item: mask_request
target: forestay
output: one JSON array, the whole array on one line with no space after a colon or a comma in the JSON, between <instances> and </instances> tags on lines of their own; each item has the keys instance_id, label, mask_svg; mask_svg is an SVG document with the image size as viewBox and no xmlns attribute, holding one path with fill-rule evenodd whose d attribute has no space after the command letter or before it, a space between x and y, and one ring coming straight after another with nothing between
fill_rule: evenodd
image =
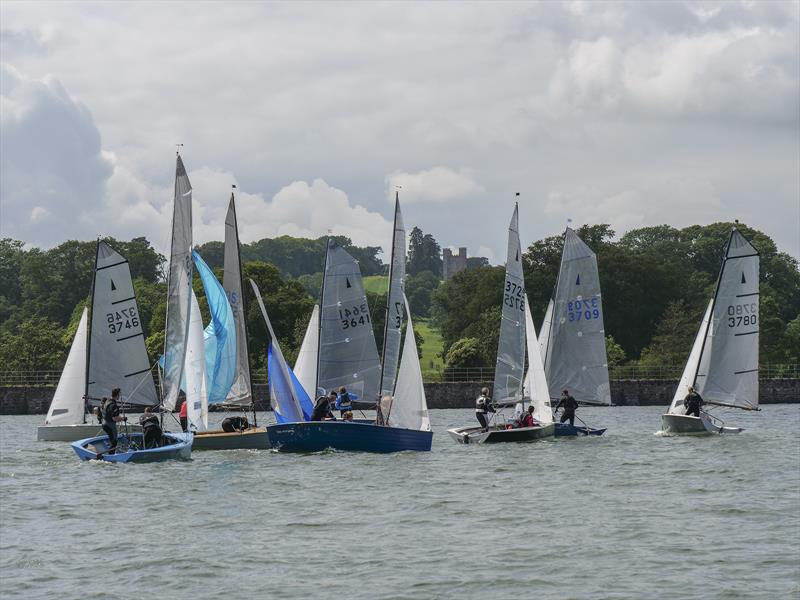
<instances>
[{"instance_id":1,"label":"forestay","mask_svg":"<svg viewBox=\"0 0 800 600\"><path fill-rule=\"evenodd\" d=\"M294 368L294 373L300 384L309 396L314 397L322 394L316 389L319 340L319 305L315 304L302 342Z\"/></svg>"},{"instance_id":2,"label":"forestay","mask_svg":"<svg viewBox=\"0 0 800 600\"><path fill-rule=\"evenodd\" d=\"M534 418L541 423L547 424L553 422L553 417L549 393L549 389L545 373L534 324L528 301L527 294L525 294L525 321L528 362L528 370L524 380L523 393L526 398L530 398L530 402L534 407Z\"/></svg>"},{"instance_id":3,"label":"forestay","mask_svg":"<svg viewBox=\"0 0 800 600\"><path fill-rule=\"evenodd\" d=\"M713 299L710 300L702 320L683 373L679 382L672 402L668 411L671 414L685 414L685 409L683 402L688 393L688 388L694 385L695 378L698 371L703 345L707 332L711 313L713 306Z\"/></svg>"},{"instance_id":4,"label":"forestay","mask_svg":"<svg viewBox=\"0 0 800 600\"><path fill-rule=\"evenodd\" d=\"M578 402L605 405L611 404L600 286L596 256L571 228L566 229L561 265L555 294L545 365L551 398L560 396L562 390L567 389Z\"/></svg>"},{"instance_id":5,"label":"forestay","mask_svg":"<svg viewBox=\"0 0 800 600\"><path fill-rule=\"evenodd\" d=\"M206 364L206 372L208 388L208 404L218 404L226 399L236 374L237 350L236 330L233 313L224 289L211 270L196 251L192 251L192 256L203 286L212 322L204 329Z\"/></svg>"},{"instance_id":6,"label":"forestay","mask_svg":"<svg viewBox=\"0 0 800 600\"><path fill-rule=\"evenodd\" d=\"M522 399L522 388L524 372L525 342L524 301L524 287L521 250L518 229L518 206L516 206L509 226L506 267L503 294L502 314L496 364L493 395L494 401L500 404L518 402Z\"/></svg>"},{"instance_id":7,"label":"forestay","mask_svg":"<svg viewBox=\"0 0 800 600\"><path fill-rule=\"evenodd\" d=\"M95 400L110 396L113 389L120 388L121 403L145 406L153 406L159 404L145 343L143 330L130 273L128 261L104 242L100 241L97 245L96 262L93 287L87 390L88 398Z\"/></svg>"},{"instance_id":8,"label":"forestay","mask_svg":"<svg viewBox=\"0 0 800 600\"><path fill-rule=\"evenodd\" d=\"M206 364L207 364L204 347L204 337L202 315L194 291L190 291L191 300L187 344L185 356L184 375L184 390L186 395L187 411L187 420L199 431L205 431L208 427L208 390Z\"/></svg>"},{"instance_id":9,"label":"forestay","mask_svg":"<svg viewBox=\"0 0 800 600\"><path fill-rule=\"evenodd\" d=\"M404 286L406 255L406 239L404 225L399 203L399 197L396 193L393 242L390 266L390 273L385 326L381 380L381 396L393 396L397 374L402 334L402 323L404 311Z\"/></svg>"},{"instance_id":10,"label":"forestay","mask_svg":"<svg viewBox=\"0 0 800 600\"><path fill-rule=\"evenodd\" d=\"M186 349L191 298L192 263L191 256L192 234L192 188L181 158L177 156L170 262L169 269L164 358L163 403L167 410L174 410L181 384Z\"/></svg>"},{"instance_id":11,"label":"forestay","mask_svg":"<svg viewBox=\"0 0 800 600\"><path fill-rule=\"evenodd\" d=\"M388 425L399 428L430 431L430 422L415 337L407 299L403 297L407 321L405 339L394 394L394 398L388 416Z\"/></svg>"},{"instance_id":12,"label":"forestay","mask_svg":"<svg viewBox=\"0 0 800 600\"><path fill-rule=\"evenodd\" d=\"M223 279L223 286L232 310L236 334L236 363L234 379L225 401L226 404L241 405L253 401L250 386L249 357L247 343L246 320L242 287L240 251L238 233L238 225L236 217L234 197L232 193L230 200L225 222L224 264Z\"/></svg>"},{"instance_id":13,"label":"forestay","mask_svg":"<svg viewBox=\"0 0 800 600\"><path fill-rule=\"evenodd\" d=\"M46 417L45 425L72 425L81 423L85 421L85 403L84 399L86 378L86 365L88 334L88 309L84 308L64 367Z\"/></svg>"},{"instance_id":14,"label":"forestay","mask_svg":"<svg viewBox=\"0 0 800 600\"><path fill-rule=\"evenodd\" d=\"M313 411L313 405L305 391L291 372L284 358L270 321L259 290L252 278L250 282L270 336L270 342L268 350L268 374L270 393L270 398L276 419L279 423L290 422L301 422L309 419Z\"/></svg>"},{"instance_id":15,"label":"forestay","mask_svg":"<svg viewBox=\"0 0 800 600\"><path fill-rule=\"evenodd\" d=\"M720 273L711 316L696 379L696 387L705 401L747 409L756 409L758 404L759 295L759 253L735 228L731 233Z\"/></svg>"},{"instance_id":16,"label":"forestay","mask_svg":"<svg viewBox=\"0 0 800 600\"><path fill-rule=\"evenodd\" d=\"M318 386L328 391L344 386L360 400L368 402L376 402L379 390L381 369L369 310L357 261L331 238L328 246L323 284L318 365Z\"/></svg>"}]
</instances>

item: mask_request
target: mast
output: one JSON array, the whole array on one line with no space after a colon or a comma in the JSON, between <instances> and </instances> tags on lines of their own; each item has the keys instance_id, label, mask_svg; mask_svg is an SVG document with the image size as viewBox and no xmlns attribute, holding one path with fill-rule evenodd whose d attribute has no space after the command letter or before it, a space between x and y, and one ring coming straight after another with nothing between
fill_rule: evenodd
<instances>
[{"instance_id":1,"label":"mast","mask_svg":"<svg viewBox=\"0 0 800 600\"><path fill-rule=\"evenodd\" d=\"M86 354L86 369L84 395L84 409L81 422L86 423L86 416L88 401L90 366L91 355L92 321L94 313L95 286L97 274L97 268L99 256L99 250L100 238L98 237L96 241L96 250L95 265L92 280L90 307L90 316L88 320Z\"/></svg>"},{"instance_id":2,"label":"mast","mask_svg":"<svg viewBox=\"0 0 800 600\"><path fill-rule=\"evenodd\" d=\"M383 342L381 356L381 375L379 389L382 393L383 387L385 368L386 348L387 337L389 329L389 324L391 292L393 270L394 256L396 250L395 245L395 234L397 223L397 217L399 206L399 191L396 191L395 213L393 221L392 246L389 267L390 265L387 293L387 298L385 310L385 318ZM380 396L377 401L380 402Z\"/></svg>"},{"instance_id":3,"label":"mast","mask_svg":"<svg viewBox=\"0 0 800 600\"><path fill-rule=\"evenodd\" d=\"M706 330L703 335L703 340L699 357L692 383L693 387L697 385L696 381L698 376L703 354L705 350L706 342L708 335L708 331L713 320L714 309L715 309L725 264L728 259L728 253L733 236L733 232L736 230L734 226L729 234L729 238L726 244L724 253L715 287L715 291L712 300L711 309L709 315L708 323L706 325Z\"/></svg>"},{"instance_id":4,"label":"mast","mask_svg":"<svg viewBox=\"0 0 800 600\"><path fill-rule=\"evenodd\" d=\"M313 393L316 397L316 393L319 388L319 377L320 369L321 347L323 312L324 293L328 259L330 236L330 230L329 234L326 238L325 247L325 257L322 276L322 282L319 299L320 305L320 317L318 320L318 329L317 360L315 380L315 389ZM325 390L327 394L330 390Z\"/></svg>"}]
</instances>

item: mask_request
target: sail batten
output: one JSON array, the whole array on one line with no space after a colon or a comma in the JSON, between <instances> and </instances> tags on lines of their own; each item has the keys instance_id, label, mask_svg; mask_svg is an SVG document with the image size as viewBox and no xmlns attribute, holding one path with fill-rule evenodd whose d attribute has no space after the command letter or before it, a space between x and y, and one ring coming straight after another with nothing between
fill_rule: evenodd
<instances>
[{"instance_id":1,"label":"sail batten","mask_svg":"<svg viewBox=\"0 0 800 600\"><path fill-rule=\"evenodd\" d=\"M192 261L191 257L192 235L192 188L181 157L177 156L172 231L168 284L168 296L165 333L163 391L163 404L167 410L173 410L176 405L184 368L191 300Z\"/></svg>"}]
</instances>

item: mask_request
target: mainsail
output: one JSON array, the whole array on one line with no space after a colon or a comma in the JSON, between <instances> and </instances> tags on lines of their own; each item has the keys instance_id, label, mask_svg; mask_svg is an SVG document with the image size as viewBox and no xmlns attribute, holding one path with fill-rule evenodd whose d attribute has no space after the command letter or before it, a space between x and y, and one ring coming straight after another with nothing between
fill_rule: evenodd
<instances>
[{"instance_id":1,"label":"mainsail","mask_svg":"<svg viewBox=\"0 0 800 600\"><path fill-rule=\"evenodd\" d=\"M552 297L548 303L539 334L538 343L541 357L544 362L546 358L549 343L549 339L551 328L553 309L554 304Z\"/></svg>"},{"instance_id":2,"label":"mainsail","mask_svg":"<svg viewBox=\"0 0 800 600\"><path fill-rule=\"evenodd\" d=\"M164 358L163 403L166 409L171 411L175 408L182 379L188 332L191 298L192 262L191 256L192 234L192 189L182 159L178 155L176 168L171 249L168 282L168 298L166 316L166 324Z\"/></svg>"},{"instance_id":3,"label":"mainsail","mask_svg":"<svg viewBox=\"0 0 800 600\"><path fill-rule=\"evenodd\" d=\"M319 305L315 304L295 363L294 369L294 373L300 384L310 397L316 397L318 390L316 389L319 342L319 330L320 326L319 317Z\"/></svg>"},{"instance_id":4,"label":"mainsail","mask_svg":"<svg viewBox=\"0 0 800 600\"><path fill-rule=\"evenodd\" d=\"M206 372L208 388L208 403L213 404L223 402L226 398L236 375L237 349L236 330L232 309L224 289L211 270L196 251L192 251L192 257L203 286L211 317L211 321L204 331L206 363Z\"/></svg>"},{"instance_id":5,"label":"mainsail","mask_svg":"<svg viewBox=\"0 0 800 600\"><path fill-rule=\"evenodd\" d=\"M224 403L237 405L248 404L252 401L247 340L246 317L242 287L241 263L237 221L233 193L230 200L225 222L224 266L223 277L223 286L232 310L235 324L236 336L236 364L234 381Z\"/></svg>"},{"instance_id":6,"label":"mainsail","mask_svg":"<svg viewBox=\"0 0 800 600\"><path fill-rule=\"evenodd\" d=\"M493 397L497 404L517 403L522 399L522 388L524 372L525 342L524 301L524 287L521 250L518 229L518 206L516 206L509 226L505 282L504 280L502 312L495 373Z\"/></svg>"},{"instance_id":7,"label":"mainsail","mask_svg":"<svg viewBox=\"0 0 800 600\"><path fill-rule=\"evenodd\" d=\"M757 409L758 402L759 289L759 253L738 230L732 229L718 280L716 292L712 302L713 306L695 380L695 386L705 402L748 409Z\"/></svg>"},{"instance_id":8,"label":"mainsail","mask_svg":"<svg viewBox=\"0 0 800 600\"><path fill-rule=\"evenodd\" d=\"M678 385L672 402L668 411L671 414L685 414L685 409L683 402L688 393L688 388L694 385L695 379L698 372L704 340L705 340L713 306L713 298L709 302L703 318L681 378Z\"/></svg>"},{"instance_id":9,"label":"mainsail","mask_svg":"<svg viewBox=\"0 0 800 600\"><path fill-rule=\"evenodd\" d=\"M567 389L573 397L580 402L592 404L609 405L611 401L607 363L600 287L596 256L571 228L566 229L561 265L553 303L553 308L545 360L545 367L551 398L560 396L562 390Z\"/></svg>"},{"instance_id":10,"label":"mainsail","mask_svg":"<svg viewBox=\"0 0 800 600\"><path fill-rule=\"evenodd\" d=\"M318 363L318 382L316 387L321 387L328 391L344 386L361 401L374 402L378 398L381 369L369 310L357 261L331 238L328 243L322 293Z\"/></svg>"},{"instance_id":11,"label":"mainsail","mask_svg":"<svg viewBox=\"0 0 800 600\"><path fill-rule=\"evenodd\" d=\"M407 299L403 297L407 321L404 344L394 394L394 398L387 420L388 425L394 427L417 430L430 431L430 422L415 337Z\"/></svg>"},{"instance_id":12,"label":"mainsail","mask_svg":"<svg viewBox=\"0 0 800 600\"><path fill-rule=\"evenodd\" d=\"M88 328L88 309L84 308L64 367L46 417L45 425L70 425L82 423L85 419L85 402L83 397L85 393Z\"/></svg>"},{"instance_id":13,"label":"mainsail","mask_svg":"<svg viewBox=\"0 0 800 600\"><path fill-rule=\"evenodd\" d=\"M528 362L528 370L525 376L523 390L525 398L530 398L531 403L534 407L534 418L544 424L553 422L553 417L549 393L549 389L544 369L543 360L537 342L536 332L526 293L525 298L525 321Z\"/></svg>"},{"instance_id":14,"label":"mainsail","mask_svg":"<svg viewBox=\"0 0 800 600\"><path fill-rule=\"evenodd\" d=\"M208 427L208 391L203 326L201 312L193 289L190 293L191 304L188 328L188 336L185 356L184 373L184 383L187 407L187 420L194 425L197 431L205 431Z\"/></svg>"},{"instance_id":15,"label":"mainsail","mask_svg":"<svg viewBox=\"0 0 800 600\"><path fill-rule=\"evenodd\" d=\"M93 289L86 392L89 399L96 400L110 396L113 388L120 388L122 403L146 406L159 404L145 345L143 330L131 277L128 261L103 241L98 241Z\"/></svg>"},{"instance_id":16,"label":"mainsail","mask_svg":"<svg viewBox=\"0 0 800 600\"><path fill-rule=\"evenodd\" d=\"M383 355L380 390L381 396L390 396L394 395L395 381L397 375L402 333L402 323L404 312L404 286L406 255L406 239L404 225L399 203L399 194L396 194L393 240L390 264L388 297L383 346Z\"/></svg>"},{"instance_id":17,"label":"mainsail","mask_svg":"<svg viewBox=\"0 0 800 600\"><path fill-rule=\"evenodd\" d=\"M270 321L259 290L252 278L250 282L270 336L270 342L268 350L268 374L271 404L278 422L301 422L309 419L314 409L310 399L289 368L284 358Z\"/></svg>"}]
</instances>

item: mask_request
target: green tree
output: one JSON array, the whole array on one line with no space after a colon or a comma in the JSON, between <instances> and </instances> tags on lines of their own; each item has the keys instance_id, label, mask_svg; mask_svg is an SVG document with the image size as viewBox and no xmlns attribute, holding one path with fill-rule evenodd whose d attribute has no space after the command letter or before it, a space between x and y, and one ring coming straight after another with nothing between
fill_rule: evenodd
<instances>
[{"instance_id":1,"label":"green tree","mask_svg":"<svg viewBox=\"0 0 800 600\"><path fill-rule=\"evenodd\" d=\"M20 241L5 238L0 240L0 324L7 320L20 304L22 296L21 292L20 273L25 253L23 249L24 243Z\"/></svg>"},{"instance_id":2,"label":"green tree","mask_svg":"<svg viewBox=\"0 0 800 600\"><path fill-rule=\"evenodd\" d=\"M607 363L609 367L613 367L621 365L625 363L627 359L624 349L617 343L611 335L606 335L606 343Z\"/></svg>"},{"instance_id":3,"label":"green tree","mask_svg":"<svg viewBox=\"0 0 800 600\"><path fill-rule=\"evenodd\" d=\"M431 234L424 234L419 227L414 227L409 234L409 243L407 267L406 270L408 275L416 275L424 271L429 271L441 278L442 268L441 249L438 243Z\"/></svg>"},{"instance_id":4,"label":"green tree","mask_svg":"<svg viewBox=\"0 0 800 600\"><path fill-rule=\"evenodd\" d=\"M446 354L445 361L447 369L460 368L469 368L480 367L484 365L484 359L480 340L473 338L462 338L454 342Z\"/></svg>"},{"instance_id":5,"label":"green tree","mask_svg":"<svg viewBox=\"0 0 800 600\"><path fill-rule=\"evenodd\" d=\"M440 285L440 278L430 271L423 271L415 275L410 275L406 277L405 284L405 290L409 303L412 316L428 317L430 313L432 292Z\"/></svg>"},{"instance_id":6,"label":"green tree","mask_svg":"<svg viewBox=\"0 0 800 600\"><path fill-rule=\"evenodd\" d=\"M68 346L63 343L64 328L55 322L39 316L35 316L24 320L12 331L0 331L0 359L4 370L13 371L59 370L63 367Z\"/></svg>"},{"instance_id":7,"label":"green tree","mask_svg":"<svg viewBox=\"0 0 800 600\"><path fill-rule=\"evenodd\" d=\"M685 363L692 346L702 315L687 310L685 304L681 299L668 304L657 326L656 331L649 345L642 351L639 364L646 365L676 365Z\"/></svg>"}]
</instances>

